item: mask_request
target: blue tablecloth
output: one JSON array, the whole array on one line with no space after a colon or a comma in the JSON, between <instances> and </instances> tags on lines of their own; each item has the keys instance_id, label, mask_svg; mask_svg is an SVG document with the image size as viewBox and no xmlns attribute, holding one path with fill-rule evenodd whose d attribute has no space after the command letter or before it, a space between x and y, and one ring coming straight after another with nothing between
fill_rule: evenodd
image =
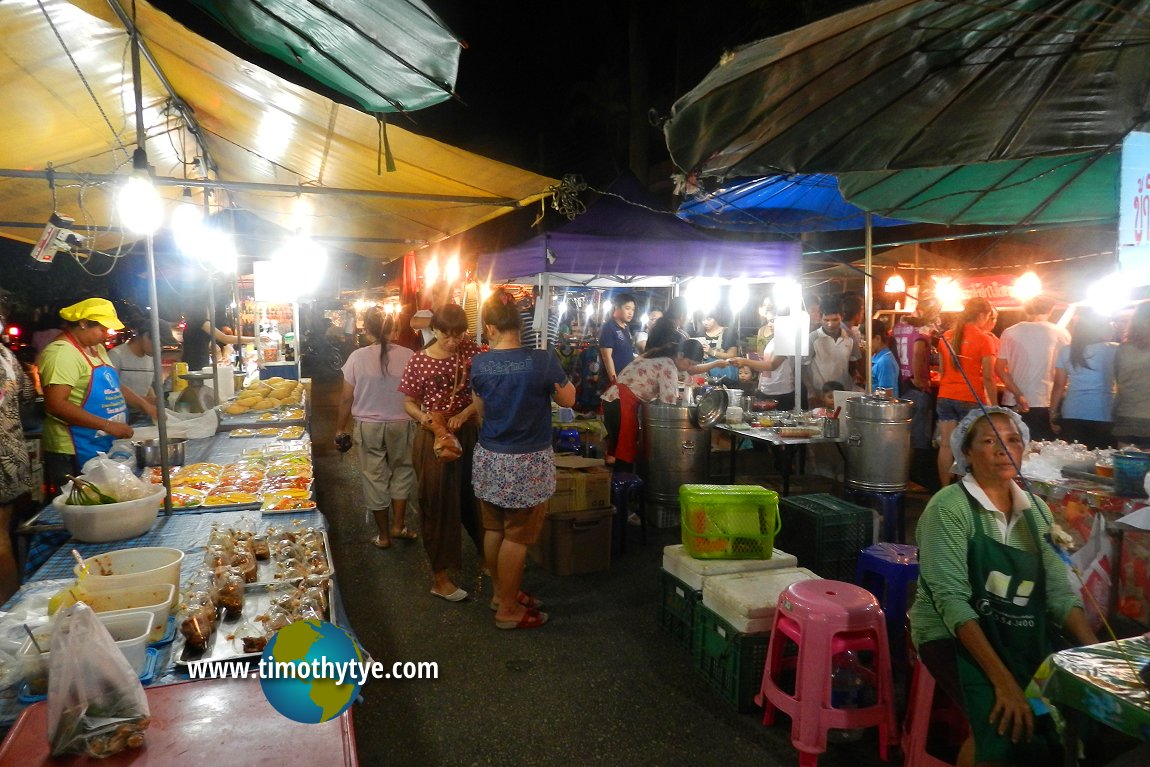
<instances>
[{"instance_id":1,"label":"blue tablecloth","mask_svg":"<svg viewBox=\"0 0 1150 767\"><path fill-rule=\"evenodd\" d=\"M263 516L258 509L226 510L198 507L160 516L151 530L137 538L98 544L66 540L64 544L49 545L44 533L37 534L36 540L44 551L43 563L12 598L0 608L0 613L9 612L28 600L38 600L46 613L47 599L74 579L73 568L76 563L71 551L75 549L85 558L109 551L135 547L158 546L176 548L186 553L180 569L182 582L203 563L203 555L212 526L234 527L242 520L250 520L257 531L264 531L270 527L314 527L325 531L329 525L319 510ZM230 438L224 433L209 438L189 441L187 449L187 463L206 461L225 463L238 459L244 449L264 447L273 440L265 438ZM164 685L187 680L187 674L178 668L172 655L173 649L183 648L178 637L175 642L159 646L155 678L151 685ZM25 705L18 700L19 684L0 690L0 729L10 726ZM330 620L338 625L348 626L338 588L334 586Z\"/></svg>"}]
</instances>

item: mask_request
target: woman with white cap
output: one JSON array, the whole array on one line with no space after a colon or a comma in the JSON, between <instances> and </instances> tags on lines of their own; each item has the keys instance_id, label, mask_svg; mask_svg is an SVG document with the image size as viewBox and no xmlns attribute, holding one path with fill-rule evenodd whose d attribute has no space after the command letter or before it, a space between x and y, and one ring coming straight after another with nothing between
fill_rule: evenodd
<instances>
[{"instance_id":1,"label":"woman with white cap","mask_svg":"<svg viewBox=\"0 0 1150 767\"><path fill-rule=\"evenodd\" d=\"M102 298L90 298L59 310L65 324L63 333L43 350L38 361L46 413L42 436L46 480L52 493L58 493L67 475L79 474L82 466L99 452L108 452L114 439L128 439L134 431L126 422L128 405L146 411L152 406L132 391L121 389L118 375L103 344L109 330L122 330L124 326L110 301Z\"/></svg>"},{"instance_id":2,"label":"woman with white cap","mask_svg":"<svg viewBox=\"0 0 1150 767\"><path fill-rule=\"evenodd\" d=\"M912 637L920 658L940 686L966 713L972 733L960 752L958 765L1053 764L1057 760L1044 749L1057 744L1047 717L1036 717L1023 690L1041 663L1055 649L1048 620L1061 629L1066 638L1083 645L1097 642L1077 594L1071 589L1066 566L1050 542L1051 512L1044 502L1021 488L1015 480L1030 434L1018 413L999 407L979 408L968 413L953 431L951 445L961 481L942 489L931 499L918 524L920 575L916 599L909 613Z\"/></svg>"}]
</instances>

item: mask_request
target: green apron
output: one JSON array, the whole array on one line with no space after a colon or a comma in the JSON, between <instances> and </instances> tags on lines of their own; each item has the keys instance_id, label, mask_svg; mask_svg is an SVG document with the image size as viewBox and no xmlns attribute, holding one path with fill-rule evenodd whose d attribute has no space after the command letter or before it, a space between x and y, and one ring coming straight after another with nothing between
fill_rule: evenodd
<instances>
[{"instance_id":1,"label":"green apron","mask_svg":"<svg viewBox=\"0 0 1150 767\"><path fill-rule=\"evenodd\" d=\"M968 572L972 589L971 604L979 616L979 624L991 645L1024 691L1036 669L1053 650L1047 623L1045 573L1041 556L1041 541L1029 506L1023 513L1023 520L1034 536L1036 551L1024 551L999 542L986 532L987 514L964 487L975 522L975 531L968 548ZM1028 743L1011 744L1009 733L1000 736L988 718L995 701L994 689L986 675L961 642L956 642L958 673L976 746L975 761L1003 761L1016 764L1052 764L1050 748L1058 745L1048 716L1036 717L1035 737Z\"/></svg>"}]
</instances>

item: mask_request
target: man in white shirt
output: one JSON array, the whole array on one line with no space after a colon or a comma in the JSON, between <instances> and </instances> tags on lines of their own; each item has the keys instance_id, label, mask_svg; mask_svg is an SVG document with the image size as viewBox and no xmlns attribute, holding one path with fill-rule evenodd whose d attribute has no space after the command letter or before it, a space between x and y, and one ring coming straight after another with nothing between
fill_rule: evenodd
<instances>
[{"instance_id":1,"label":"man in white shirt","mask_svg":"<svg viewBox=\"0 0 1150 767\"><path fill-rule=\"evenodd\" d=\"M149 411L131 410L129 414L133 422L140 423L146 418L155 419L156 411L155 406L158 399L154 391L154 362L158 349L152 337L150 320L145 318L132 326L132 339L115 347L107 352L119 376L121 388L130 389L153 408ZM160 319L160 348L178 348L178 342L173 333L170 322Z\"/></svg>"},{"instance_id":2,"label":"man in white shirt","mask_svg":"<svg viewBox=\"0 0 1150 767\"><path fill-rule=\"evenodd\" d=\"M808 381L808 397L820 399L823 385L830 381L849 382L854 380L856 370L862 357L862 351L859 345L843 328L841 303L835 297L823 301L821 325L809 335L810 356L804 360ZM810 402L810 408L821 406L821 402Z\"/></svg>"},{"instance_id":3,"label":"man in white shirt","mask_svg":"<svg viewBox=\"0 0 1150 767\"><path fill-rule=\"evenodd\" d=\"M1060 347L1070 344L1070 333L1048 321L1055 302L1048 297L1039 295L1024 306L1027 319L1006 329L1002 334L995 370L1005 387L1003 404L1016 410L1030 429L1032 439L1047 440L1056 438L1050 426L1050 410L1054 363Z\"/></svg>"}]
</instances>

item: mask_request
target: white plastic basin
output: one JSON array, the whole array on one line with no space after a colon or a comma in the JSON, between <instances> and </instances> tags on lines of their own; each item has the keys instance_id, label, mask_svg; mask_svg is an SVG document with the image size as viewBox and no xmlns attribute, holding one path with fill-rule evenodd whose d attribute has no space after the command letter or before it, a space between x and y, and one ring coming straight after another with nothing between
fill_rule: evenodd
<instances>
[{"instance_id":1,"label":"white plastic basin","mask_svg":"<svg viewBox=\"0 0 1150 767\"><path fill-rule=\"evenodd\" d=\"M170 584L135 586L88 593L78 587L72 591L99 615L110 616L136 612L150 612L153 617L152 628L148 638L148 642L155 642L162 638L167 627L168 620L178 589ZM75 603L68 597L61 607L67 607Z\"/></svg>"},{"instance_id":2,"label":"white plastic basin","mask_svg":"<svg viewBox=\"0 0 1150 767\"><path fill-rule=\"evenodd\" d=\"M57 496L51 503L62 513L64 527L79 541L99 543L133 538L147 532L154 524L166 492L162 486L155 493L140 499L110 504L87 506L65 504L66 495Z\"/></svg>"},{"instance_id":3,"label":"white plastic basin","mask_svg":"<svg viewBox=\"0 0 1150 767\"><path fill-rule=\"evenodd\" d=\"M180 566L185 555L178 549L163 547L140 547L112 551L85 559L84 564L88 570L88 575L83 577L83 590L91 593L123 588L170 584L178 589L180 581ZM81 567L77 564L73 569L75 575L80 579Z\"/></svg>"}]
</instances>

